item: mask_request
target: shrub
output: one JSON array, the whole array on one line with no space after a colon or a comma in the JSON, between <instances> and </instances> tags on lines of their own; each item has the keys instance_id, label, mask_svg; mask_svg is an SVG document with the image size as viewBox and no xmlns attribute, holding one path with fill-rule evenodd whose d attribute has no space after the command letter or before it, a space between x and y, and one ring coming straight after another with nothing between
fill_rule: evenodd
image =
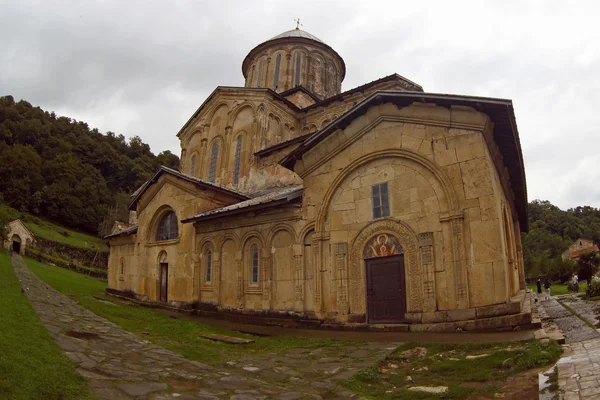
<instances>
[{"instance_id":1,"label":"shrub","mask_svg":"<svg viewBox=\"0 0 600 400\"><path fill-rule=\"evenodd\" d=\"M586 289L586 297L590 298L600 296L600 278L593 276L591 280Z\"/></svg>"}]
</instances>

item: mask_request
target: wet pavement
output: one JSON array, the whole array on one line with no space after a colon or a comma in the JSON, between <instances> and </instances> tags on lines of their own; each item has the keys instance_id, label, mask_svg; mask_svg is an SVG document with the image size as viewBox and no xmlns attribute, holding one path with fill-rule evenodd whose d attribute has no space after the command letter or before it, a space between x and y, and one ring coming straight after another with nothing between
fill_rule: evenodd
<instances>
[{"instance_id":1,"label":"wet pavement","mask_svg":"<svg viewBox=\"0 0 600 400\"><path fill-rule=\"evenodd\" d=\"M590 326L597 322L596 313L597 303L585 301L574 295L566 295L541 302L543 318L547 321L553 321L563 332L567 344L563 346L565 351L564 355L557 364L559 389L563 394L564 400L600 399L600 333ZM574 315L560 304L557 299L561 301L580 317Z\"/></svg>"},{"instance_id":2,"label":"wet pavement","mask_svg":"<svg viewBox=\"0 0 600 400\"><path fill-rule=\"evenodd\" d=\"M396 348L397 343L340 343L325 347L308 346L239 360L217 368L189 360L139 337L92 313L47 285L33 274L20 256L14 254L12 261L15 272L25 293L42 321L59 346L77 366L77 371L86 378L98 399L145 399L149 400L178 399L222 399L239 400L262 399L338 399L359 398L356 394L339 386L336 382L350 377L361 368L375 364Z\"/></svg>"}]
</instances>

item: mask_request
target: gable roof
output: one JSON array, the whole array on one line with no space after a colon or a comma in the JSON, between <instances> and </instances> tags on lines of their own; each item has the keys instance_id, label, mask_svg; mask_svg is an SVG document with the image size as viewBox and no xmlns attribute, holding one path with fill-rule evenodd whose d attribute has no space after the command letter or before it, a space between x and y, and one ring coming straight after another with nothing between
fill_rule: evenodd
<instances>
[{"instance_id":1,"label":"gable roof","mask_svg":"<svg viewBox=\"0 0 600 400\"><path fill-rule=\"evenodd\" d=\"M320 98L316 95L307 89L302 85L299 85L294 87L278 94L283 97L285 97L284 98L293 94L298 91L302 92L306 94L310 97L317 103L322 101L323 99Z\"/></svg>"},{"instance_id":2,"label":"gable roof","mask_svg":"<svg viewBox=\"0 0 600 400\"><path fill-rule=\"evenodd\" d=\"M303 154L318 144L338 129L344 129L355 119L366 112L369 107L390 102L399 107L405 107L410 105L414 102L425 102L448 108L454 105L459 105L471 107L488 115L494 124L493 136L502 156L510 178L521 228L524 232L528 230L526 181L524 170L524 165L512 100L482 97L416 92L382 91L376 91L361 102L311 136L301 145L280 160L280 164L291 170L296 160L301 158Z\"/></svg>"},{"instance_id":3,"label":"gable roof","mask_svg":"<svg viewBox=\"0 0 600 400\"><path fill-rule=\"evenodd\" d=\"M20 219L17 219L12 221L6 224L7 227L13 224L20 224L32 237L36 237L35 236L32 231L28 228L27 227Z\"/></svg>"},{"instance_id":4,"label":"gable roof","mask_svg":"<svg viewBox=\"0 0 600 400\"><path fill-rule=\"evenodd\" d=\"M116 233L107 235L102 239L107 239L116 237L132 235L132 234L137 233L138 228L137 224L126 228Z\"/></svg>"},{"instance_id":5,"label":"gable roof","mask_svg":"<svg viewBox=\"0 0 600 400\"><path fill-rule=\"evenodd\" d=\"M203 109L212 99L216 95L221 92L228 91L238 91L259 92L263 92L271 94L275 99L280 101L293 110L297 112L301 110L293 103L276 92L271 89L267 88L255 88L243 87L221 86L217 86L213 91L204 101L186 122L179 131L176 136L179 137L183 132L198 115Z\"/></svg>"},{"instance_id":6,"label":"gable roof","mask_svg":"<svg viewBox=\"0 0 600 400\"><path fill-rule=\"evenodd\" d=\"M152 184L156 182L163 174L168 174L195 184L201 188L212 190L235 197L241 200L245 200L249 198L246 194L232 190L190 175L185 174L165 166L161 166L154 176L144 183L135 193L135 195L129 207L129 210L134 210L134 206L140 198Z\"/></svg>"},{"instance_id":7,"label":"gable roof","mask_svg":"<svg viewBox=\"0 0 600 400\"><path fill-rule=\"evenodd\" d=\"M302 196L303 190L303 185L295 185L263 191L262 190L261 194L251 199L227 206L203 212L191 217L182 220L183 223L195 222L209 220L255 210L273 207L288 203Z\"/></svg>"}]
</instances>

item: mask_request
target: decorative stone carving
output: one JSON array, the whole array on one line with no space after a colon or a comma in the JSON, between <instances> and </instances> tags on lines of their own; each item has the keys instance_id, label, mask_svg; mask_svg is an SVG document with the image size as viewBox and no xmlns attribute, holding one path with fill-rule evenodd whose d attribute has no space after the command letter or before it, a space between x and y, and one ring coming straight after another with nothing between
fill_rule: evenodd
<instances>
[{"instance_id":1,"label":"decorative stone carving","mask_svg":"<svg viewBox=\"0 0 600 400\"><path fill-rule=\"evenodd\" d=\"M337 289L337 311L341 314L348 314L348 295L347 291L348 287L347 276L347 252L348 246L346 242L334 243L336 279L337 283L336 287Z\"/></svg>"},{"instance_id":2,"label":"decorative stone carving","mask_svg":"<svg viewBox=\"0 0 600 400\"><path fill-rule=\"evenodd\" d=\"M434 256L433 249L433 232L426 232L418 234L421 262L423 273L424 305L424 311L435 311L436 307L435 294Z\"/></svg>"},{"instance_id":3,"label":"decorative stone carving","mask_svg":"<svg viewBox=\"0 0 600 400\"><path fill-rule=\"evenodd\" d=\"M394 235L398 238L404 251L405 268L407 287L407 312L422 312L422 272L418 255L418 244L417 237L410 227L398 220L391 218L385 218L371 223L362 229L353 241L350 256L349 281L349 297L350 313L355 314L366 313L365 284L365 272L363 254L365 246L373 237L383 233Z\"/></svg>"},{"instance_id":4,"label":"decorative stone carving","mask_svg":"<svg viewBox=\"0 0 600 400\"><path fill-rule=\"evenodd\" d=\"M266 303L270 301L271 285L271 278L269 273L270 269L269 270L270 258L268 257L262 257L261 260L262 269L263 291L263 299ZM268 249L264 249L261 254L268 254Z\"/></svg>"},{"instance_id":5,"label":"decorative stone carving","mask_svg":"<svg viewBox=\"0 0 600 400\"><path fill-rule=\"evenodd\" d=\"M294 272L295 282L295 300L302 301L304 293L303 286L303 257L300 253L299 255L294 255Z\"/></svg>"}]
</instances>

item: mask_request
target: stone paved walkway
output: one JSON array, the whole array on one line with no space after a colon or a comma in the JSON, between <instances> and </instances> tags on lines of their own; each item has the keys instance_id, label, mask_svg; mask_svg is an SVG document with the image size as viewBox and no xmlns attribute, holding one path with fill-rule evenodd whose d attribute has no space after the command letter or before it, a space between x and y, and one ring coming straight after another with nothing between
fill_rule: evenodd
<instances>
[{"instance_id":1,"label":"stone paved walkway","mask_svg":"<svg viewBox=\"0 0 600 400\"><path fill-rule=\"evenodd\" d=\"M338 386L335 381L351 377L358 369L373 364L396 348L395 343L365 343L335 344L327 348L309 347L291 349L279 354L268 354L258 357L243 359L218 368L187 360L181 356L149 342L92 313L45 284L30 271L20 256L15 255L12 259L14 269L24 291L42 321L62 350L78 365L77 371L88 380L92 389L98 398L115 400L128 399L162 400L167 399L227 399L234 400L257 399L338 399L357 398L356 394Z\"/></svg>"},{"instance_id":2,"label":"stone paved walkway","mask_svg":"<svg viewBox=\"0 0 600 400\"><path fill-rule=\"evenodd\" d=\"M592 328L578 317L573 315L559 303L555 297L541 303L544 309L548 319L552 319L564 334L566 341L564 357L557 362L559 388L564 394L564 400L583 400L600 399L600 335L597 330ZM581 312L586 320L593 317L590 310L595 309L595 303L569 298L568 302L564 302L577 314Z\"/></svg>"}]
</instances>

